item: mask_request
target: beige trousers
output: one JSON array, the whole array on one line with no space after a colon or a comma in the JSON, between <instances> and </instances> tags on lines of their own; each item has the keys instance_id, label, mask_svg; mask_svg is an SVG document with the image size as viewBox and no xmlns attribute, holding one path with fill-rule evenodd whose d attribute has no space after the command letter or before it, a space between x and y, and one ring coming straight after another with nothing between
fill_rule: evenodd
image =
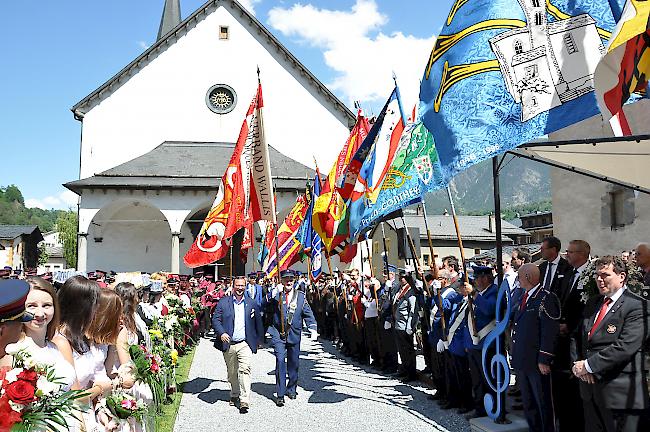
<instances>
[{"instance_id":1,"label":"beige trousers","mask_svg":"<svg viewBox=\"0 0 650 432\"><path fill-rule=\"evenodd\" d=\"M252 356L252 352L246 341L238 344L230 346L228 350L223 353L227 368L228 378L231 388L230 397L235 398L239 397L241 403L250 404L251 374L251 367L250 363Z\"/></svg>"}]
</instances>

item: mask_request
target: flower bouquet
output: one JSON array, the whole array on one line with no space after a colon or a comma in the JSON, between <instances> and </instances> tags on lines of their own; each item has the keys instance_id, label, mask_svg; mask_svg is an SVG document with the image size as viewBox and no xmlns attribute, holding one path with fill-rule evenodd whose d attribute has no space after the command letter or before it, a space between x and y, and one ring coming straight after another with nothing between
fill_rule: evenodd
<instances>
[{"instance_id":1,"label":"flower bouquet","mask_svg":"<svg viewBox=\"0 0 650 432\"><path fill-rule=\"evenodd\" d=\"M139 345L131 345L129 348L129 353L136 370L136 380L145 383L151 388L154 404L157 410L164 401L166 388L165 381L165 374L161 367L162 360L160 356L149 352L145 346Z\"/></svg>"},{"instance_id":2,"label":"flower bouquet","mask_svg":"<svg viewBox=\"0 0 650 432\"><path fill-rule=\"evenodd\" d=\"M0 431L7 431L26 432L45 429L56 430L69 428L68 421L77 409L74 401L87 395L84 391L77 390L64 391L64 383L62 379L56 376L53 366L39 364L34 361L29 353L25 349L13 353L9 347L7 353L13 355L13 364L11 369L4 368L0 369Z\"/></svg>"},{"instance_id":3,"label":"flower bouquet","mask_svg":"<svg viewBox=\"0 0 650 432\"><path fill-rule=\"evenodd\" d=\"M128 421L132 419L142 422L147 412L147 405L142 400L138 400L126 393L122 392L117 392L106 398L105 403L112 416L122 421Z\"/></svg>"}]
</instances>

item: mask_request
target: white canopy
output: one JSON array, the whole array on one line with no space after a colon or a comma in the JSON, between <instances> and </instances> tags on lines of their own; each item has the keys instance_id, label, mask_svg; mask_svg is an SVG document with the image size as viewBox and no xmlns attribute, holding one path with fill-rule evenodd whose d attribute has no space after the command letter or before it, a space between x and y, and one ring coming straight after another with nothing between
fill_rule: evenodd
<instances>
[{"instance_id":1,"label":"white canopy","mask_svg":"<svg viewBox=\"0 0 650 432\"><path fill-rule=\"evenodd\" d=\"M635 136L623 137L614 137L609 122L599 115L590 118L551 134L548 139L531 142L522 145L511 153L567 170L650 194L650 100L644 99L624 106L624 112Z\"/></svg>"}]
</instances>

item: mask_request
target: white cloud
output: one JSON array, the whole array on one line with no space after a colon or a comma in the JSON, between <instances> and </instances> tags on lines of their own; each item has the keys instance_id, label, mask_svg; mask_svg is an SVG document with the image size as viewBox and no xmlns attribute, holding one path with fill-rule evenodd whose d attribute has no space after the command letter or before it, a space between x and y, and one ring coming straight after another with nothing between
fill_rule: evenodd
<instances>
[{"instance_id":1,"label":"white cloud","mask_svg":"<svg viewBox=\"0 0 650 432\"><path fill-rule=\"evenodd\" d=\"M275 7L269 11L269 25L286 36L296 38L301 42L322 50L325 62L337 75L327 86L344 97L351 107L354 100L360 100L363 106L373 102L382 104L388 96L393 86L392 76L395 71L406 108L409 112L418 99L420 82L435 36L425 39L398 32L385 34L380 29L388 23L388 17L380 12L375 0L357 0L352 9L346 11L321 9L311 5L294 4L291 8Z\"/></svg>"},{"instance_id":2,"label":"white cloud","mask_svg":"<svg viewBox=\"0 0 650 432\"><path fill-rule=\"evenodd\" d=\"M148 44L144 41L139 41L138 40L137 45L144 50L150 48L150 45Z\"/></svg>"},{"instance_id":3,"label":"white cloud","mask_svg":"<svg viewBox=\"0 0 650 432\"><path fill-rule=\"evenodd\" d=\"M255 16L255 12L254 8L255 4L257 4L261 2L261 0L238 0L241 5L248 10Z\"/></svg>"},{"instance_id":4,"label":"white cloud","mask_svg":"<svg viewBox=\"0 0 650 432\"><path fill-rule=\"evenodd\" d=\"M71 191L66 190L56 195L52 195L41 198L29 198L25 200L25 207L29 208L56 209L67 210L71 208L75 209L78 201L78 196Z\"/></svg>"}]
</instances>

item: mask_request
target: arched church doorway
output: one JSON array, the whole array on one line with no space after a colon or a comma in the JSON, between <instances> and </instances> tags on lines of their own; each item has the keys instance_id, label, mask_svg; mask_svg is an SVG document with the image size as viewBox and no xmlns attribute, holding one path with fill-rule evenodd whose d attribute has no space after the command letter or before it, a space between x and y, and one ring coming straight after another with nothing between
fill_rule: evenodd
<instances>
[{"instance_id":1,"label":"arched church doorway","mask_svg":"<svg viewBox=\"0 0 650 432\"><path fill-rule=\"evenodd\" d=\"M143 199L115 201L104 207L96 214L90 225L87 238L88 244L88 257L87 270L92 271L96 269L120 272L141 271L150 272L169 271L171 262L171 231L168 221L158 208Z\"/></svg>"}]
</instances>

